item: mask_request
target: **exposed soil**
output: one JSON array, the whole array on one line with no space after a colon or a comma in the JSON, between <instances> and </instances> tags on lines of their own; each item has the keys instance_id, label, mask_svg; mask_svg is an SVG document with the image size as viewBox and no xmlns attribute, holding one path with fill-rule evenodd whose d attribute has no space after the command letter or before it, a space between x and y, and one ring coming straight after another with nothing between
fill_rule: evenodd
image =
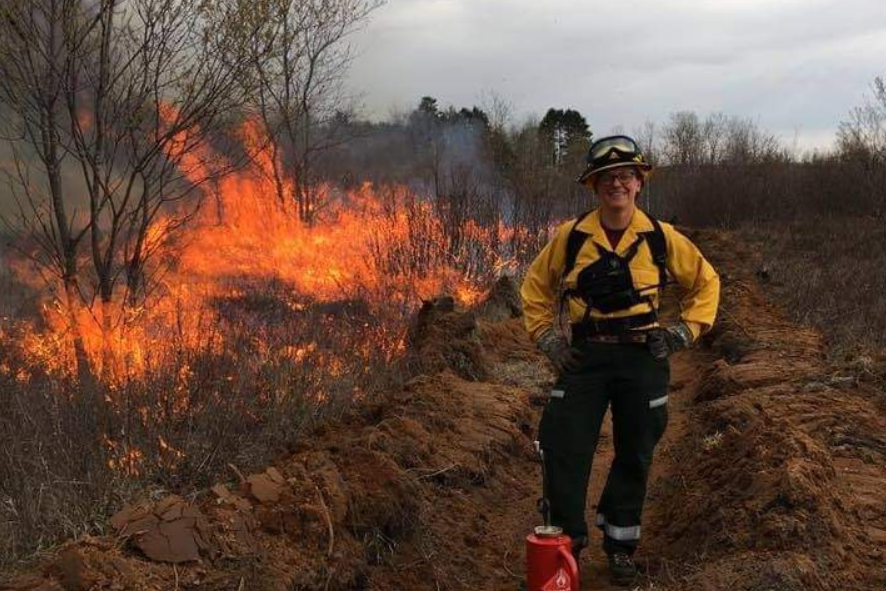
<instances>
[{"instance_id":1,"label":"exposed soil","mask_svg":"<svg viewBox=\"0 0 886 591\"><path fill-rule=\"evenodd\" d=\"M147 499L110 517L116 535L70 541L42 566L0 588L21 591L147 590L188 589L219 590L513 590L522 579L524 537L539 520L535 510L541 480L532 445L540 409L553 376L524 333L512 289L502 282L488 302L474 310L457 310L445 299L428 306L416 318L408 364L415 376L403 389L358 406L346 419L319 427L295 452L262 472L219 484L194 498ZM696 233L693 237L721 273L724 289L721 319L700 348L674 357L669 428L657 451L638 558L645 574L639 585L646 589L757 591L886 589L886 399L870 384L826 363L821 336L790 324L762 294L754 274L755 254L727 234ZM596 531L588 561L583 566L583 589L608 589L605 563ZM595 503L612 453L607 429L596 458L589 503Z\"/></svg>"}]
</instances>

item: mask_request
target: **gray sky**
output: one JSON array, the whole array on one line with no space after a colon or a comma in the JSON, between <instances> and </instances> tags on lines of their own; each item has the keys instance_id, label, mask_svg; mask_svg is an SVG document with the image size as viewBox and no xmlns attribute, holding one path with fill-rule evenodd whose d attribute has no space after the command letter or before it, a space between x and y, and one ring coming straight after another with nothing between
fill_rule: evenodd
<instances>
[{"instance_id":1,"label":"gray sky","mask_svg":"<svg viewBox=\"0 0 886 591\"><path fill-rule=\"evenodd\" d=\"M423 94L435 96L442 106L481 104L491 91L511 102L517 122L529 115L543 115L548 107L575 108L583 112L596 136L619 128L630 133L648 120L663 124L673 111L690 110L702 115L716 111L753 120L792 147L828 147L849 109L863 103L875 75L886 75L886 0L627 0L608 2L597 0L390 0L352 40L359 54L350 73L349 86L363 95L366 116L384 119L393 109L412 109Z\"/></svg>"}]
</instances>

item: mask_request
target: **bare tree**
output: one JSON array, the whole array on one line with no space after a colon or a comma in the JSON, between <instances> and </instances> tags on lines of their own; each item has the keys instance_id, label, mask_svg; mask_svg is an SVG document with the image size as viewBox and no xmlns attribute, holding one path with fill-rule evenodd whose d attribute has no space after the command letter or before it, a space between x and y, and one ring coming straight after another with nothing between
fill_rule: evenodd
<instances>
[{"instance_id":1,"label":"bare tree","mask_svg":"<svg viewBox=\"0 0 886 591\"><path fill-rule=\"evenodd\" d=\"M657 135L658 131L654 122L647 120L642 126L633 132L633 136L637 141L647 160L654 165L658 165L658 139ZM658 204L654 187L654 184L649 184L644 187L642 194L643 205L649 213L657 214Z\"/></svg>"},{"instance_id":2,"label":"bare tree","mask_svg":"<svg viewBox=\"0 0 886 591\"><path fill-rule=\"evenodd\" d=\"M886 80L878 75L872 85L872 96L867 99L863 105L852 108L847 119L840 124L837 136L838 150L842 158L849 167L854 169L860 180L866 202L870 204L878 218L886 214L886 198L882 189L886 181Z\"/></svg>"},{"instance_id":3,"label":"bare tree","mask_svg":"<svg viewBox=\"0 0 886 591\"><path fill-rule=\"evenodd\" d=\"M730 164L752 165L778 161L786 159L786 155L777 138L769 132L765 132L751 119L730 118L726 123L726 145L724 146L723 161Z\"/></svg>"},{"instance_id":4,"label":"bare tree","mask_svg":"<svg viewBox=\"0 0 886 591\"><path fill-rule=\"evenodd\" d=\"M701 125L697 115L693 112L678 112L671 115L669 123L665 126L662 132L663 141L662 150L664 158L672 165L698 165L700 159L702 134Z\"/></svg>"},{"instance_id":5,"label":"bare tree","mask_svg":"<svg viewBox=\"0 0 886 591\"><path fill-rule=\"evenodd\" d=\"M718 164L722 162L724 156L728 124L728 116L722 113L711 113L704 120L701 127L701 147L702 153L700 157L703 163L708 164Z\"/></svg>"},{"instance_id":6,"label":"bare tree","mask_svg":"<svg viewBox=\"0 0 886 591\"><path fill-rule=\"evenodd\" d=\"M341 141L334 129L337 114L351 109L341 83L353 56L346 39L381 4L381 0L262 0L253 15L262 29L252 42L253 66L258 86L255 96L255 107L268 138L273 180L279 201L284 204L294 202L300 219L311 222L318 207L314 167L318 154Z\"/></svg>"},{"instance_id":7,"label":"bare tree","mask_svg":"<svg viewBox=\"0 0 886 591\"><path fill-rule=\"evenodd\" d=\"M91 381L87 355L77 319L80 288L80 246L90 227L68 200L63 179L63 166L70 149L67 113L64 102L65 79L78 57L80 40L89 32L91 23L82 21L82 3L78 0L10 0L0 5L0 107L3 111L4 134L12 152L12 166L4 170L16 197L19 212L15 219L6 218L7 225L25 232L35 247L32 251L37 266L60 282L62 290L58 300L67 313L81 383ZM74 22L83 22L83 28L72 26Z\"/></svg>"},{"instance_id":8,"label":"bare tree","mask_svg":"<svg viewBox=\"0 0 886 591\"><path fill-rule=\"evenodd\" d=\"M115 315L108 307L133 302L145 295L146 264L159 245L199 207L201 193L194 190L228 170L227 164L213 159L205 144L225 135L245 96L239 81L244 72L245 58L238 62L229 47L241 43L236 25L241 7L220 3L210 12L197 0L130 0L123 6L120 0L103 0L95 15L98 24L89 51L70 73L65 90L76 159L81 169L89 200L91 260L102 308L101 325L106 334ZM164 217L163 225L153 225L161 213ZM124 293L116 293L120 284Z\"/></svg>"},{"instance_id":9,"label":"bare tree","mask_svg":"<svg viewBox=\"0 0 886 591\"><path fill-rule=\"evenodd\" d=\"M147 292L147 263L162 243L194 213L200 202L197 188L226 171L230 165L210 160L206 142L224 136L245 96L245 53L238 54L250 32L242 27L247 4L236 0L209 5L198 0L63 0L41 0L37 3L20 0L5 8L6 44L3 48L3 67L17 74L2 83L3 102L16 116L20 132L9 137L19 154L33 149L41 158L50 190L49 209L53 214L51 226L43 222L44 201L30 189L30 180L19 165L16 176L27 206L21 209L20 224L49 253L47 269L59 268L66 292L75 291L91 311L96 297L101 305L96 317L106 337L116 320L127 316L116 311L135 302ZM86 202L83 222L65 211L73 197ZM66 195L61 180L62 161L66 162L73 195ZM38 40L26 27L43 26ZM88 258L80 247L88 235ZM73 298L67 297L67 308L73 310Z\"/></svg>"}]
</instances>

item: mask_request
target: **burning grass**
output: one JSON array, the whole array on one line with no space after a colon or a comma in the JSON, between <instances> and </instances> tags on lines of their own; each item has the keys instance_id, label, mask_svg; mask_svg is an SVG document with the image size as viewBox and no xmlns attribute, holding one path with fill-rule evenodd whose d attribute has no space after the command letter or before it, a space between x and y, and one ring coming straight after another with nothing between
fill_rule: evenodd
<instances>
[{"instance_id":1,"label":"burning grass","mask_svg":"<svg viewBox=\"0 0 886 591\"><path fill-rule=\"evenodd\" d=\"M349 192L325 185L315 188L324 207L308 225L273 197L259 157L254 169L222 179L186 230L168 234L160 218L154 237L150 287L137 302L121 295L112 306L82 306L72 327L69 315L46 294L39 315L7 314L0 328L0 435L0 562L10 562L62 538L101 528L102 518L139 490L186 493L208 484L225 472L253 469L296 443L307 424L321 416L343 410L354 400L386 389L399 378L391 369L404 350L410 314L424 301L447 292L463 304L475 303L495 278L515 264L514 244L528 240L495 218L468 216L454 224L442 202L421 197L403 186L374 187L368 184ZM80 383L71 337L77 330L83 337L96 383ZM41 283L21 262L0 280L36 290Z\"/></svg>"}]
</instances>

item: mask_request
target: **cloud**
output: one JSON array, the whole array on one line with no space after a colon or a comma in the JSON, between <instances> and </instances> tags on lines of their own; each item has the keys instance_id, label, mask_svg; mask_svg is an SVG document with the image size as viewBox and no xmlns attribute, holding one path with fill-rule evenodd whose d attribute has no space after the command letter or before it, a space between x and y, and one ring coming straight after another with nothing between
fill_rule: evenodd
<instances>
[{"instance_id":1,"label":"cloud","mask_svg":"<svg viewBox=\"0 0 886 591\"><path fill-rule=\"evenodd\" d=\"M508 0L391 0L354 41L361 53L352 70L350 86L364 92L367 107L377 117L383 117L391 104L415 105L421 95L432 94L444 104L467 105L478 103L483 92L493 90L513 102L518 114L542 113L550 106L568 106L580 109L596 129L619 126L630 130L646 119L660 120L677 110L718 111L755 119L774 129L835 129L841 117L860 101L874 75L885 73L881 56L886 55L886 28L881 0L696 0L615 2Z\"/></svg>"}]
</instances>

